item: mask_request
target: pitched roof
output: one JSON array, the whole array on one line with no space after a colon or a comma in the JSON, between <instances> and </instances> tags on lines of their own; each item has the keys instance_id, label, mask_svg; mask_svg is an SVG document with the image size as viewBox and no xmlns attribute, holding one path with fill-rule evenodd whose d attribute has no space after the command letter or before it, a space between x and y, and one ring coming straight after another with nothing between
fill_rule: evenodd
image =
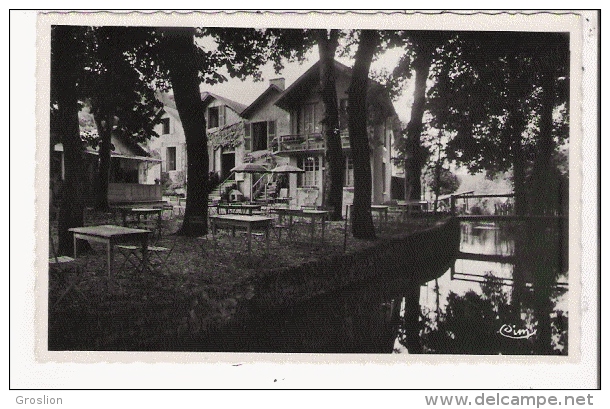
<instances>
[{"instance_id":1,"label":"pitched roof","mask_svg":"<svg viewBox=\"0 0 610 409\"><path fill-rule=\"evenodd\" d=\"M290 106L299 105L305 95L309 94L314 87L319 83L319 60L285 90L275 102L276 105L283 109L288 110ZM369 92L372 91L385 98L380 98L385 101L385 105L390 114L395 115L395 110L387 92L383 86L379 82L369 79ZM344 75L351 78L353 69L335 60L335 68L338 75Z\"/></svg>"},{"instance_id":2,"label":"pitched roof","mask_svg":"<svg viewBox=\"0 0 610 409\"><path fill-rule=\"evenodd\" d=\"M175 110L177 110L173 94L171 94L168 92L161 91L157 91L156 94L156 98L163 104L163 108L164 110L167 106Z\"/></svg>"},{"instance_id":3,"label":"pitched roof","mask_svg":"<svg viewBox=\"0 0 610 409\"><path fill-rule=\"evenodd\" d=\"M243 111L248 107L244 104L242 104L224 97L206 91L201 93L201 98L205 107L210 103L212 99L216 99L220 101L241 116Z\"/></svg>"},{"instance_id":4,"label":"pitched roof","mask_svg":"<svg viewBox=\"0 0 610 409\"><path fill-rule=\"evenodd\" d=\"M210 103L212 99L216 99L220 101L224 104L228 106L239 115L248 107L244 104L240 103L210 92L205 91L201 93L201 99L206 107ZM164 108L169 107L177 112L177 108L175 102L173 94L162 92L158 92L158 99L164 104Z\"/></svg>"},{"instance_id":5,"label":"pitched roof","mask_svg":"<svg viewBox=\"0 0 610 409\"><path fill-rule=\"evenodd\" d=\"M132 138L128 135L116 134L113 133L112 137L115 137L123 142L132 152L123 152L116 148L113 152L124 155L129 156L134 155L142 157L147 157L151 155L139 144Z\"/></svg>"},{"instance_id":6,"label":"pitched roof","mask_svg":"<svg viewBox=\"0 0 610 409\"><path fill-rule=\"evenodd\" d=\"M278 98L283 92L281 88L274 84L270 84L268 88L247 107L241 114L242 117L247 118L251 117L263 104L269 98L273 104L274 100Z\"/></svg>"}]
</instances>

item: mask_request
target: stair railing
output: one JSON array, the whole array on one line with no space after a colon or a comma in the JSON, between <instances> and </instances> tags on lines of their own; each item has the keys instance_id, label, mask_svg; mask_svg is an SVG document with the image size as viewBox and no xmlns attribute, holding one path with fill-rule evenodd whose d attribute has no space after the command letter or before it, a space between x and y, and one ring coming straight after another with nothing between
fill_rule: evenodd
<instances>
[{"instance_id":1,"label":"stair railing","mask_svg":"<svg viewBox=\"0 0 610 409\"><path fill-rule=\"evenodd\" d=\"M252 190L253 188L253 197L256 197L260 194L262 190L267 188L268 180L271 174L269 173L264 173L253 185ZM265 180L264 184L263 185L263 180ZM267 196L266 193L265 196Z\"/></svg>"},{"instance_id":2,"label":"stair railing","mask_svg":"<svg viewBox=\"0 0 610 409\"><path fill-rule=\"evenodd\" d=\"M227 185L234 184L238 183L237 182L234 178L235 172L231 172L229 176L220 183L214 190L214 191L218 190L218 193L221 197L223 192Z\"/></svg>"}]
</instances>

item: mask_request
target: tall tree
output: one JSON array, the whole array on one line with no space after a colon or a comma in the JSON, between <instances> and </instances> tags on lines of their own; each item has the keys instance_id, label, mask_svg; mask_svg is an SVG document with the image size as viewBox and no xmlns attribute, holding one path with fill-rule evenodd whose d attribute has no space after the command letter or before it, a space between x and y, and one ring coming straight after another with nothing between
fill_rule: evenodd
<instances>
[{"instance_id":1,"label":"tall tree","mask_svg":"<svg viewBox=\"0 0 610 409\"><path fill-rule=\"evenodd\" d=\"M445 131L439 129L436 136L429 135L431 130L427 133L430 138L430 144L429 148L431 153L426 164L425 181L435 197L434 202L434 212L436 213L438 209L438 200L439 196L456 192L460 185L460 179L450 170L445 149L446 144L443 137Z\"/></svg>"},{"instance_id":2,"label":"tall tree","mask_svg":"<svg viewBox=\"0 0 610 409\"><path fill-rule=\"evenodd\" d=\"M412 61L412 68L415 72L415 83L413 103L411 109L411 116L406 128L406 136L407 140L404 165L405 173L405 200L420 200L421 194L421 174L425 161L425 155L421 148L421 136L423 129L423 118L425 110L427 81L429 76L431 64L437 47L440 41L434 32L412 32L410 36L412 40L413 48L415 55Z\"/></svg>"},{"instance_id":3,"label":"tall tree","mask_svg":"<svg viewBox=\"0 0 610 409\"><path fill-rule=\"evenodd\" d=\"M342 220L343 186L345 159L342 148L340 134L338 104L336 86L335 61L335 55L339 42L339 30L334 29L330 30L315 30L315 37L318 44L320 80L320 91L325 110L324 118L322 122L325 128L326 147L325 156L326 169L325 176L324 203L333 210L330 216L331 220Z\"/></svg>"},{"instance_id":4,"label":"tall tree","mask_svg":"<svg viewBox=\"0 0 610 409\"><path fill-rule=\"evenodd\" d=\"M554 111L561 105L568 105L569 83L569 37L562 33L548 34L543 42L533 43L530 53L533 65L537 68L536 82L539 86L538 126L539 130L536 145L532 175L532 188L538 193L533 197L532 212L536 214L553 213L560 205L549 200L552 195L551 189L556 188L549 181L549 176L553 173L552 164L557 148L567 136L567 114L562 114L563 118L555 120Z\"/></svg>"},{"instance_id":5,"label":"tall tree","mask_svg":"<svg viewBox=\"0 0 610 409\"><path fill-rule=\"evenodd\" d=\"M84 145L80 137L78 114L79 108L78 97L79 69L82 65L82 60L85 53L85 38L86 28L73 26L62 26L58 25L51 28L51 122L52 132L56 132L63 146L65 170L58 221L58 233L59 237L58 250L60 254L73 254L73 243L72 236L68 228L83 226L83 165Z\"/></svg>"},{"instance_id":6,"label":"tall tree","mask_svg":"<svg viewBox=\"0 0 610 409\"><path fill-rule=\"evenodd\" d=\"M204 65L197 65L205 56L202 50L195 45L195 28L175 27L163 29L162 58L167 67L176 105L185 134L187 153L187 186L188 198L181 233L188 235L197 235L207 233L207 215L209 186L208 173L209 159L207 149L206 121L204 115L204 108L199 89L199 67ZM191 223L192 217L200 217L201 223Z\"/></svg>"},{"instance_id":7,"label":"tall tree","mask_svg":"<svg viewBox=\"0 0 610 409\"><path fill-rule=\"evenodd\" d=\"M112 134L121 134L138 142L155 135L154 129L156 113L161 106L155 95L155 88L160 88L162 74L150 56L155 41L152 29L145 27L125 27L105 26L91 28L96 42L91 57L94 63L86 71L87 92L97 127L99 138L99 162L95 204L97 209L102 210L108 209L108 187L111 164Z\"/></svg>"},{"instance_id":8,"label":"tall tree","mask_svg":"<svg viewBox=\"0 0 610 409\"><path fill-rule=\"evenodd\" d=\"M376 237L371 211L372 180L370 158L370 151L367 124L367 94L369 82L369 71L372 60L381 39L379 33L374 30L361 30L349 89L348 102L348 123L349 137L354 167L354 200L352 208L352 233L355 238L366 239L372 239Z\"/></svg>"},{"instance_id":9,"label":"tall tree","mask_svg":"<svg viewBox=\"0 0 610 409\"><path fill-rule=\"evenodd\" d=\"M436 60L443 57L438 51L446 41L455 35L451 32L420 30L408 30L396 34L404 44L405 51L398 64L393 71L391 76L390 85L395 88L404 88L406 80L415 75L413 102L411 107L410 120L395 144L397 149L401 154L396 163L403 166L405 173L405 200L419 200L421 195L421 179L422 171L427 159L427 151L422 148L421 137L424 130L424 117L427 102L426 93L429 83L431 68Z\"/></svg>"}]
</instances>

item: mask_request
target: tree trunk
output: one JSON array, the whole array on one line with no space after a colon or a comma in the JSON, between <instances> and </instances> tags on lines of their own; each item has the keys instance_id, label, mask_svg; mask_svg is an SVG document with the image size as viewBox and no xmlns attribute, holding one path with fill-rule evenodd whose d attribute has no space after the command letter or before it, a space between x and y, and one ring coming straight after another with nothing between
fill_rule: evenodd
<instances>
[{"instance_id":1,"label":"tree trunk","mask_svg":"<svg viewBox=\"0 0 610 409\"><path fill-rule=\"evenodd\" d=\"M187 192L188 196L183 224L180 233L187 235L194 235L207 234L208 189L208 171L209 161L207 143L206 124L204 114L204 109L199 90L198 70L194 63L195 58L194 28L171 28L164 31L166 40L164 54L165 62L169 68L169 74L174 94L174 98L184 130L187 150ZM192 217L198 217L198 223L190 223Z\"/></svg>"},{"instance_id":2,"label":"tree trunk","mask_svg":"<svg viewBox=\"0 0 610 409\"><path fill-rule=\"evenodd\" d=\"M515 109L513 113L509 114L506 125L507 129L512 135L513 141L511 145L511 153L513 168L513 179L515 207L515 214L521 216L528 213L528 196L526 186L526 176L525 174L527 161L523 150L522 141L522 135L523 130L522 126L525 126L524 120L522 112L519 108L519 105L515 105Z\"/></svg>"},{"instance_id":3,"label":"tree trunk","mask_svg":"<svg viewBox=\"0 0 610 409\"><path fill-rule=\"evenodd\" d=\"M330 30L330 37L325 30L316 30L320 60L319 64L321 97L325 108L325 116L323 122L325 129L326 149L325 156L324 205L333 209L330 215L330 220L342 220L342 214L344 172L345 162L341 144L336 86L335 63L334 57L338 43L338 30Z\"/></svg>"},{"instance_id":4,"label":"tree trunk","mask_svg":"<svg viewBox=\"0 0 610 409\"><path fill-rule=\"evenodd\" d=\"M405 154L405 158L403 163L404 175L404 200L408 202L410 199L411 195L411 191L413 188L409 179L407 172L408 167L407 169L408 160Z\"/></svg>"},{"instance_id":5,"label":"tree trunk","mask_svg":"<svg viewBox=\"0 0 610 409\"><path fill-rule=\"evenodd\" d=\"M116 106L115 101L119 92L115 83L118 62L116 58L123 58L117 36L113 27L102 27L97 30L98 43L97 54L103 69L99 76L100 86L97 90L98 95L94 95L93 113L100 140L98 155L98 171L96 187L95 209L102 211L109 210L108 191L111 163L111 154L112 136Z\"/></svg>"},{"instance_id":6,"label":"tree trunk","mask_svg":"<svg viewBox=\"0 0 610 409\"><path fill-rule=\"evenodd\" d=\"M101 108L94 114L100 140L99 151L99 160L98 177L96 183L96 196L95 209L106 212L109 208L108 197L108 191L111 162L111 140L114 117L106 108Z\"/></svg>"},{"instance_id":7,"label":"tree trunk","mask_svg":"<svg viewBox=\"0 0 610 409\"><path fill-rule=\"evenodd\" d=\"M535 194L532 195L532 212L535 214L544 214L549 212L553 207L557 207L557 203L550 203L551 197L551 187L549 181L554 144L552 132L553 128L553 119L554 99L553 78L550 73L544 73L542 77L542 94L540 118L539 133L536 143L536 155L533 167L532 190Z\"/></svg>"},{"instance_id":8,"label":"tree trunk","mask_svg":"<svg viewBox=\"0 0 610 409\"><path fill-rule=\"evenodd\" d=\"M84 226L82 193L83 189L83 144L80 138L80 133L78 115L79 110L76 85L77 69L76 53L73 51L78 48L78 37L77 28L66 26L57 26L53 29L51 74L51 78L61 78L60 86L56 86L55 92L57 103L57 117L59 137L64 149L64 160L65 178L62 185L63 189L58 221L58 252L62 255L73 255L73 235L67 229Z\"/></svg>"},{"instance_id":9,"label":"tree trunk","mask_svg":"<svg viewBox=\"0 0 610 409\"><path fill-rule=\"evenodd\" d=\"M407 152L405 159L405 175L408 188L405 192L411 194L404 199L419 201L421 197L421 173L424 162L423 154L421 146L421 136L423 128L423 117L425 109L427 80L429 75L430 66L432 58L432 50L428 47L420 47L414 61L415 77L415 82L414 99L411 111L411 117L407 127L407 137L409 141Z\"/></svg>"},{"instance_id":10,"label":"tree trunk","mask_svg":"<svg viewBox=\"0 0 610 409\"><path fill-rule=\"evenodd\" d=\"M348 129L354 167L354 196L352 220L352 233L355 238L364 239L372 239L376 238L371 212L372 178L371 173L371 160L367 126L368 113L367 106L368 75L373 56L379 41L379 32L372 30L361 30L359 46L355 56L355 61L349 90L348 105Z\"/></svg>"}]
</instances>

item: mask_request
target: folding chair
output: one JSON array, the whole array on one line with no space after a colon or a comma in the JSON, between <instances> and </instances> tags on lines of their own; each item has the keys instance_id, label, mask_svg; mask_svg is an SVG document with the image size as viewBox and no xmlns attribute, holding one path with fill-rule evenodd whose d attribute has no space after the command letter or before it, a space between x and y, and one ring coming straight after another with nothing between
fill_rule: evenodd
<instances>
[{"instance_id":1,"label":"folding chair","mask_svg":"<svg viewBox=\"0 0 610 409\"><path fill-rule=\"evenodd\" d=\"M196 225L205 225L207 222L208 230L208 234L202 235L195 237L196 242L200 249L202 253L202 257L205 258L210 247L213 247L215 252L218 252L219 247L217 241L213 235L210 230L210 224L208 219L207 221L205 216L191 216L189 219L189 223Z\"/></svg>"},{"instance_id":2,"label":"folding chair","mask_svg":"<svg viewBox=\"0 0 610 409\"><path fill-rule=\"evenodd\" d=\"M162 206L162 215L165 215L166 211L170 213L169 219L172 219L174 216L174 206L169 202L164 202Z\"/></svg>"},{"instance_id":3,"label":"folding chair","mask_svg":"<svg viewBox=\"0 0 610 409\"><path fill-rule=\"evenodd\" d=\"M160 272L163 268L171 275L171 271L168 266L168 261L176 245L179 235L178 237L177 231L173 233L169 234L167 239L162 239L158 241L155 245L148 247L148 262L152 270L154 265L155 261L158 263L158 267ZM157 244L166 244L166 246L161 246Z\"/></svg>"},{"instance_id":4,"label":"folding chair","mask_svg":"<svg viewBox=\"0 0 610 409\"><path fill-rule=\"evenodd\" d=\"M281 242L281 235L283 230L286 230L289 238L291 238L292 234L292 228L294 223L290 224L290 217L284 217L280 223L280 217L276 214L273 221L272 226L272 230L276 237L277 237L278 243Z\"/></svg>"},{"instance_id":5,"label":"folding chair","mask_svg":"<svg viewBox=\"0 0 610 409\"><path fill-rule=\"evenodd\" d=\"M85 268L82 263L71 257L67 256L58 256L52 236L49 236L53 257L49 258L49 287L52 281L54 282L61 283L65 288L52 307L53 310L64 297L73 291L80 295L84 300L88 300L87 298L77 286L82 280L82 276Z\"/></svg>"},{"instance_id":6,"label":"folding chair","mask_svg":"<svg viewBox=\"0 0 610 409\"><path fill-rule=\"evenodd\" d=\"M304 217L294 216L292 229L291 234L296 233L301 238L305 234L304 230L306 231L310 229L313 222L311 219ZM318 206L314 205L301 205L300 208L302 210L318 210Z\"/></svg>"},{"instance_id":7,"label":"folding chair","mask_svg":"<svg viewBox=\"0 0 610 409\"><path fill-rule=\"evenodd\" d=\"M124 257L123 262L119 268L119 271L123 270L126 264L130 263L136 270L142 268L142 271L149 269L154 270L155 260L158 264L159 270L166 269L171 275L171 271L167 265L167 262L173 252L178 236L176 233L169 234L170 238L166 240L154 229L150 234L150 242L152 245L147 246L148 265L144 265L140 246L123 244L115 246ZM159 244L167 244L165 247Z\"/></svg>"},{"instance_id":8,"label":"folding chair","mask_svg":"<svg viewBox=\"0 0 610 409\"><path fill-rule=\"evenodd\" d=\"M141 247L137 245L122 244L114 246L123 257L123 262L120 266L117 271L123 271L124 267L128 263L137 270L141 269L143 273L143 271L148 267L143 265L143 262L141 254ZM149 254L151 246L148 246ZM153 235L151 232L151 239Z\"/></svg>"}]
</instances>

